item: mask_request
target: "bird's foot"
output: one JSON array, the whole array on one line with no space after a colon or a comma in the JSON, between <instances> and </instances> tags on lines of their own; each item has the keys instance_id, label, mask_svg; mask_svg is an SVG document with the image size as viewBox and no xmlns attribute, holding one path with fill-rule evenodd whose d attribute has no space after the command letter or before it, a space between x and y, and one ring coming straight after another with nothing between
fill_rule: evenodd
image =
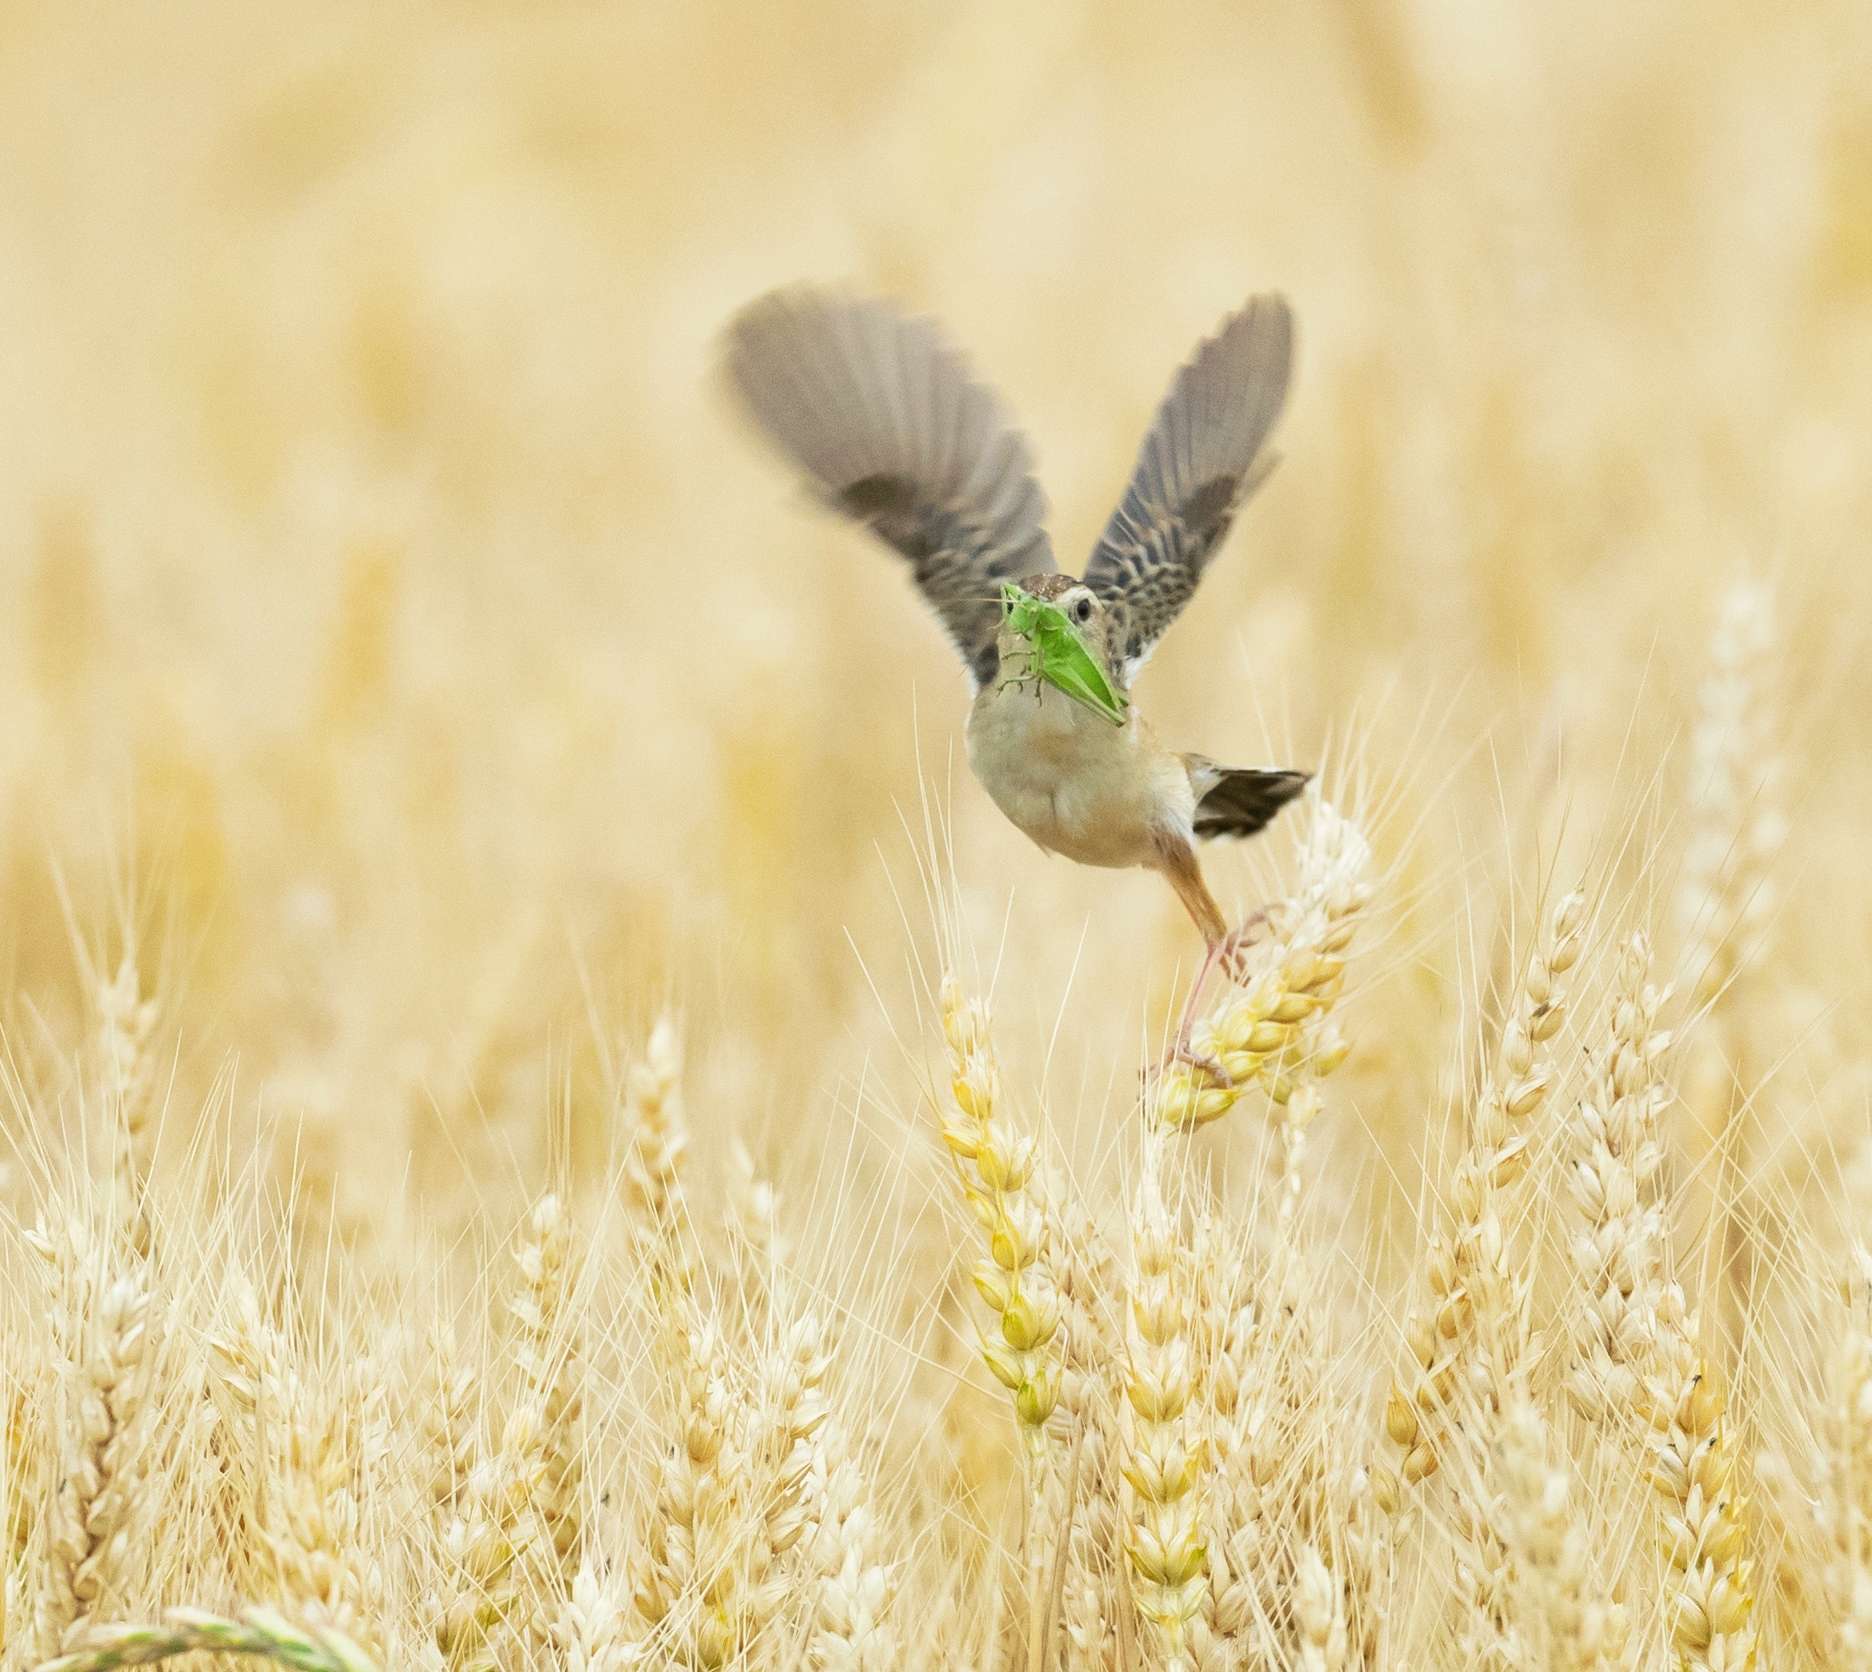
<instances>
[{"instance_id":1,"label":"bird's foot","mask_svg":"<svg viewBox=\"0 0 1872 1672\"><path fill-rule=\"evenodd\" d=\"M1234 1078L1217 1057L1199 1050L1187 1039L1179 1039L1170 1046L1156 1063L1145 1068L1140 1075L1147 1089L1175 1065L1181 1064L1208 1077L1218 1086L1227 1087L1235 1084Z\"/></svg>"},{"instance_id":2,"label":"bird's foot","mask_svg":"<svg viewBox=\"0 0 1872 1672\"><path fill-rule=\"evenodd\" d=\"M1239 927L1225 935L1217 945L1215 959L1229 980L1242 985L1249 979L1250 972L1247 954L1262 938L1270 923L1268 910L1264 907L1251 914Z\"/></svg>"}]
</instances>

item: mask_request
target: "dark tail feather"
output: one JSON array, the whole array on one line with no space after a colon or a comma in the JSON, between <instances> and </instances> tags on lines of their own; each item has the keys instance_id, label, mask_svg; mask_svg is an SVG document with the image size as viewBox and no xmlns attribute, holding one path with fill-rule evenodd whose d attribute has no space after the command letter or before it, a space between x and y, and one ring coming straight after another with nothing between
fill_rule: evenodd
<instances>
[{"instance_id":1,"label":"dark tail feather","mask_svg":"<svg viewBox=\"0 0 1872 1672\"><path fill-rule=\"evenodd\" d=\"M1193 830L1200 839L1221 836L1245 837L1261 831L1283 806L1300 794L1310 780L1310 773L1295 771L1214 768L1218 778L1197 801Z\"/></svg>"}]
</instances>

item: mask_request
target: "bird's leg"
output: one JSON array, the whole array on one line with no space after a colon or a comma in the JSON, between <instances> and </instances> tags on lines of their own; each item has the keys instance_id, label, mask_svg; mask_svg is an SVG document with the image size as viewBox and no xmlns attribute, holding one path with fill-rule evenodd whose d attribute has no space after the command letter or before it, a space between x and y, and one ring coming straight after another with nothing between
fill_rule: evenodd
<instances>
[{"instance_id":1,"label":"bird's leg","mask_svg":"<svg viewBox=\"0 0 1872 1672\"><path fill-rule=\"evenodd\" d=\"M1191 1042L1200 997L1209 975L1223 952L1225 939L1217 939L1208 946L1181 1013L1175 1038L1158 1067L1179 1061L1201 1070L1223 1084L1232 1083L1232 1077L1218 1058L1195 1049Z\"/></svg>"},{"instance_id":2,"label":"bird's leg","mask_svg":"<svg viewBox=\"0 0 1872 1672\"><path fill-rule=\"evenodd\" d=\"M1159 1070L1175 1061L1182 1061L1208 1074L1223 1085L1231 1082L1231 1077L1217 1058L1195 1050L1190 1042L1201 994L1215 963L1229 956L1230 937L1222 912L1205 884L1193 848L1185 838L1159 842L1160 868L1204 936L1206 952L1183 1008L1174 1042L1158 1066Z\"/></svg>"}]
</instances>

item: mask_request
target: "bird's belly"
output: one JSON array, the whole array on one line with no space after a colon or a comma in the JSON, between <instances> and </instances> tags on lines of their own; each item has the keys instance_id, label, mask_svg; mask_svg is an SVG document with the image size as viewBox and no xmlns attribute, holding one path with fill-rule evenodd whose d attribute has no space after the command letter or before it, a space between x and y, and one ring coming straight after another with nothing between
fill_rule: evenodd
<instances>
[{"instance_id":1,"label":"bird's belly","mask_svg":"<svg viewBox=\"0 0 1872 1672\"><path fill-rule=\"evenodd\" d=\"M1134 716L1119 728L1046 685L1011 685L983 688L969 719L968 748L973 771L1006 816L1039 845L1083 864L1123 868L1152 862L1152 831L1161 818L1162 785L1145 736Z\"/></svg>"}]
</instances>

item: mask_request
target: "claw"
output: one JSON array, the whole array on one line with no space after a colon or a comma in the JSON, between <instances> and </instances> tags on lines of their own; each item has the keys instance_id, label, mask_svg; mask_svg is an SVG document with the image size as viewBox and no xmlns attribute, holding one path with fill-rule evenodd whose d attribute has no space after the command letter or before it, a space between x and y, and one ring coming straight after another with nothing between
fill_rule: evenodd
<instances>
[{"instance_id":1,"label":"claw","mask_svg":"<svg viewBox=\"0 0 1872 1672\"><path fill-rule=\"evenodd\" d=\"M1259 931L1265 930L1270 922L1267 908L1262 908L1253 913L1236 929L1227 934L1218 944L1216 960L1229 980L1239 985L1246 983L1249 973L1246 958L1248 951L1262 939Z\"/></svg>"},{"instance_id":2,"label":"claw","mask_svg":"<svg viewBox=\"0 0 1872 1672\"><path fill-rule=\"evenodd\" d=\"M1191 1042L1201 995L1210 970L1220 964L1229 980L1241 985L1249 978L1245 955L1258 939L1257 931L1266 927L1270 919L1265 908L1250 915L1238 928L1211 942L1195 980L1187 996L1173 1043L1158 1063L1145 1069L1141 1076L1146 1085L1174 1063L1181 1062L1208 1077L1218 1087L1229 1087L1237 1083L1217 1057L1197 1050Z\"/></svg>"},{"instance_id":3,"label":"claw","mask_svg":"<svg viewBox=\"0 0 1872 1672\"><path fill-rule=\"evenodd\" d=\"M1172 1064L1180 1062L1208 1076L1219 1086L1231 1086L1236 1082L1218 1058L1198 1050L1186 1041L1180 1040L1171 1045L1160 1060L1141 1072L1146 1084L1169 1069Z\"/></svg>"}]
</instances>

